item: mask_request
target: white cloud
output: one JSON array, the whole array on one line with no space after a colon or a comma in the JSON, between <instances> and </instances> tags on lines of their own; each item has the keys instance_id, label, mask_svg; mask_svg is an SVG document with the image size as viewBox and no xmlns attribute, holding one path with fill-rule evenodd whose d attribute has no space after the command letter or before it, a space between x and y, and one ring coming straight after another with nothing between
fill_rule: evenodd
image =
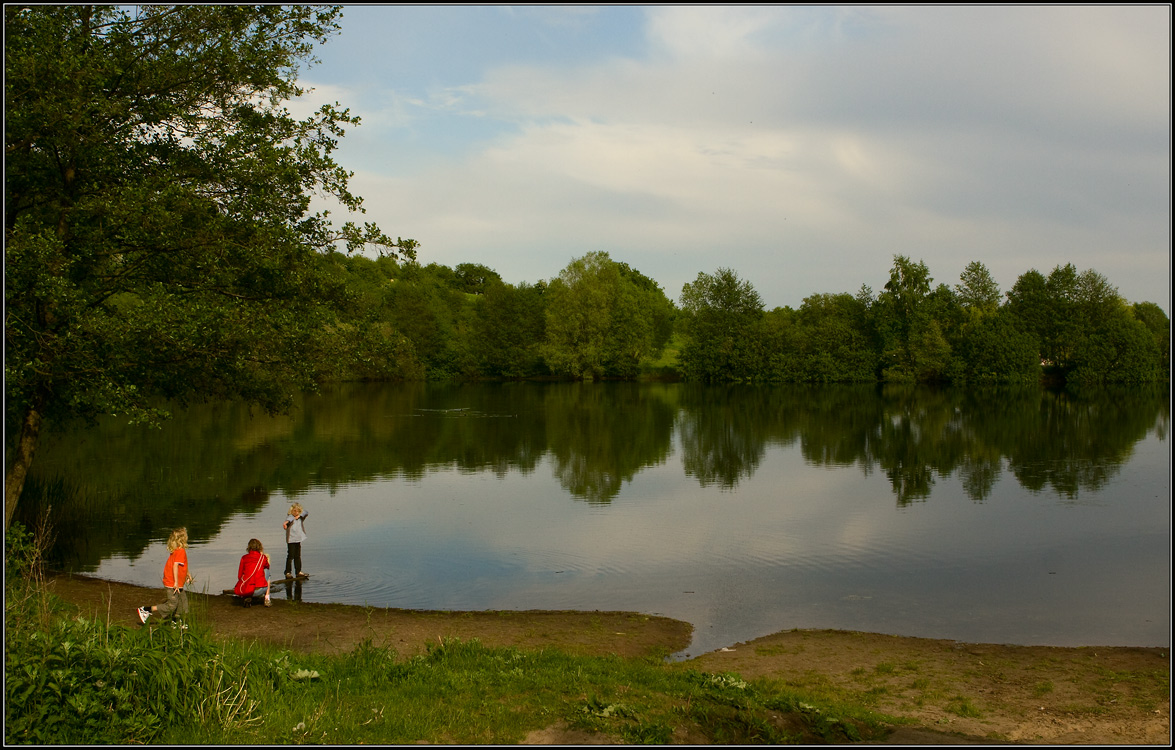
<instances>
[{"instance_id":1,"label":"white cloud","mask_svg":"<svg viewBox=\"0 0 1175 750\"><path fill-rule=\"evenodd\" d=\"M838 8L665 6L647 10L645 55L610 56L577 65L508 64L486 69L478 80L419 91L411 102L391 92L366 97L364 149L444 129L496 123L459 154L405 153L412 173L382 174L367 153L349 161L372 217L395 233L422 240L422 259L444 263L483 262L514 282L553 277L572 257L602 248L654 278L673 296L700 272L728 265L753 281L769 305L796 304L809 293L882 286L896 252L926 261L937 281L953 284L968 261L982 260L1006 290L1022 271L1068 262L1101 270L1131 299L1166 303L1169 296L1170 132L1169 12L1159 8L951 7Z\"/></svg>"},{"instance_id":2,"label":"white cloud","mask_svg":"<svg viewBox=\"0 0 1175 750\"><path fill-rule=\"evenodd\" d=\"M651 50L677 60L723 58L740 58L758 51L756 40L758 34L780 23L787 13L786 9L770 6L725 6L696 5L692 6L662 6L649 9L647 32Z\"/></svg>"}]
</instances>

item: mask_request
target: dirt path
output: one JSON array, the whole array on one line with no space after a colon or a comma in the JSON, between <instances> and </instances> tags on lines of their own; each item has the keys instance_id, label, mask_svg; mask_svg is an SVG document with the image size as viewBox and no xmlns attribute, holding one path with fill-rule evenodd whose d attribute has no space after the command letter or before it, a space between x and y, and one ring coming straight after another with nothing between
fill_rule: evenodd
<instances>
[{"instance_id":1,"label":"dirt path","mask_svg":"<svg viewBox=\"0 0 1175 750\"><path fill-rule=\"evenodd\" d=\"M1154 648L1052 648L975 644L838 631L786 631L745 644L736 644L691 660L685 664L712 672L737 672L747 678L764 677L840 695L890 714L912 718L917 724L898 728L888 742L896 744L1014 743L1023 744L1170 744L1170 650ZM488 645L528 648L554 647L573 653L636 656L673 653L689 646L691 625L667 618L620 612L428 612L287 601L280 591L270 608L233 606L230 596L190 595L193 610L220 636L272 642L289 648L343 653L368 638L375 644L392 646L403 657L423 652L427 643L446 638L477 639ZM50 583L55 593L105 621L136 626L135 607L162 599L162 589L149 589L80 576L60 576ZM553 728L532 736L531 743L586 744Z\"/></svg>"}]
</instances>

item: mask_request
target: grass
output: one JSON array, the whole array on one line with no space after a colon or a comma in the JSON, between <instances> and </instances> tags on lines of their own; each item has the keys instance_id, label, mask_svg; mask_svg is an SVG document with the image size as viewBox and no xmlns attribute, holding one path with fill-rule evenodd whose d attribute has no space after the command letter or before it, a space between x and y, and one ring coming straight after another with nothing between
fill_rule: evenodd
<instances>
[{"instance_id":1,"label":"grass","mask_svg":"<svg viewBox=\"0 0 1175 750\"><path fill-rule=\"evenodd\" d=\"M982 716L982 712L972 703L970 699L960 695L956 695L949 702L946 707L947 711L961 717L977 718Z\"/></svg>"},{"instance_id":2,"label":"grass","mask_svg":"<svg viewBox=\"0 0 1175 750\"><path fill-rule=\"evenodd\" d=\"M662 351L657 359L645 358L639 363L640 376L647 378L675 378L680 376L680 369L679 356L681 345L681 337L675 332Z\"/></svg>"},{"instance_id":3,"label":"grass","mask_svg":"<svg viewBox=\"0 0 1175 750\"><path fill-rule=\"evenodd\" d=\"M244 680L202 685L201 711L187 721L164 727L151 741L160 743L233 744L408 744L421 741L469 744L508 744L520 742L530 731L561 723L583 731L602 732L636 743L665 743L682 727L713 742L781 744L871 736L880 730L877 716L858 715L847 721L839 711L743 681L735 675L711 675L655 663L611 657L575 657L554 650L533 652L485 647L477 642L444 641L413 660L397 661L394 652L367 644L344 656L309 655L233 644L223 645L223 663L241 665ZM776 716L780 710L793 712L792 722L781 722Z\"/></svg>"}]
</instances>

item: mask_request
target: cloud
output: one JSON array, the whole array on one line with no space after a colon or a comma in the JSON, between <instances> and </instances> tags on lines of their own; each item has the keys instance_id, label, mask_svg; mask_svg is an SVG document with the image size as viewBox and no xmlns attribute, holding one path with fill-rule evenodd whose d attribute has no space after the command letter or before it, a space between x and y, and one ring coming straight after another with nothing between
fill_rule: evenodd
<instances>
[{"instance_id":1,"label":"cloud","mask_svg":"<svg viewBox=\"0 0 1175 750\"><path fill-rule=\"evenodd\" d=\"M653 55L661 54L675 60L743 58L763 50L755 41L760 34L778 25L788 17L786 9L769 6L664 6L648 10L647 34Z\"/></svg>"},{"instance_id":2,"label":"cloud","mask_svg":"<svg viewBox=\"0 0 1175 750\"><path fill-rule=\"evenodd\" d=\"M888 8L660 6L646 10L643 52L558 62L503 62L484 68L478 79L407 93L364 94L373 110L374 132L357 141L374 153L381 142L411 168L381 169L380 157L363 154L355 185L380 223L423 242L421 258L443 263L482 262L514 281L553 277L573 257L602 248L654 278L673 296L699 273L728 265L755 284L769 305L797 305L809 293L882 286L896 252L926 261L937 281L953 283L968 261L983 260L1006 291L1025 270L1068 262L1103 270L1129 299L1166 302L1169 295L1170 118L1169 11L1151 7L898 7Z\"/></svg>"}]
</instances>

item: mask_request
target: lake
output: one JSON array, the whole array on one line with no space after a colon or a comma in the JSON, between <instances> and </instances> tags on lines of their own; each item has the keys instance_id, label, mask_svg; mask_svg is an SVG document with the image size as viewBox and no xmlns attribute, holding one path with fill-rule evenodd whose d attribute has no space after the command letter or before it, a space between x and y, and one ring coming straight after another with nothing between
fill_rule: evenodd
<instances>
[{"instance_id":1,"label":"lake","mask_svg":"<svg viewBox=\"0 0 1175 750\"><path fill-rule=\"evenodd\" d=\"M60 558L69 569L130 583L159 587L168 529L187 525L196 591L230 588L248 539L261 539L279 574L286 559L282 520L295 499L309 512L302 561L312 578L300 588L301 599L402 608L458 610L511 609L630 610L682 619L694 624L693 655L789 628L837 628L965 641L1039 645L1170 646L1171 506L1168 389L1146 388L1073 394L1036 389L970 391L888 386L764 387L641 383L515 383L470 385L351 384L301 398L290 415L271 417L234 404L204 405L177 412L160 430L128 426L113 419L44 440L19 514L33 515L41 488L56 488Z\"/></svg>"}]
</instances>

